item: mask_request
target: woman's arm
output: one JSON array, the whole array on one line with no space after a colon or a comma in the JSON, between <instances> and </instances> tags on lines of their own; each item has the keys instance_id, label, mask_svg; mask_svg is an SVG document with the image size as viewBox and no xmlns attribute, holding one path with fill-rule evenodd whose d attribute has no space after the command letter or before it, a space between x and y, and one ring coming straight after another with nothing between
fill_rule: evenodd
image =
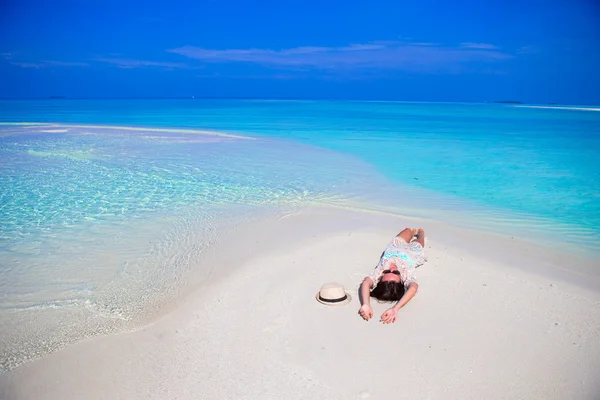
<instances>
[{"instance_id":1,"label":"woman's arm","mask_svg":"<svg viewBox=\"0 0 600 400\"><path fill-rule=\"evenodd\" d=\"M373 313L370 304L370 289L373 284L372 278L366 277L363 281L361 285L360 294L361 307L359 313L364 319L368 321L372 317Z\"/></svg>"},{"instance_id":2,"label":"woman's arm","mask_svg":"<svg viewBox=\"0 0 600 400\"><path fill-rule=\"evenodd\" d=\"M370 305L370 289L373 284L372 278L366 277L363 281L361 285L361 294L360 298L361 302L361 305Z\"/></svg>"},{"instance_id":3,"label":"woman's arm","mask_svg":"<svg viewBox=\"0 0 600 400\"><path fill-rule=\"evenodd\" d=\"M405 305L413 298L416 293L418 289L418 284L415 282L411 282L408 287L408 288L402 297L394 307L391 307L397 311Z\"/></svg>"},{"instance_id":4,"label":"woman's arm","mask_svg":"<svg viewBox=\"0 0 600 400\"><path fill-rule=\"evenodd\" d=\"M415 281L409 284L408 288L402 297L397 304L383 313L380 320L384 323L391 323L395 322L396 318L397 311L409 302L413 298L416 293L418 289L418 285Z\"/></svg>"}]
</instances>

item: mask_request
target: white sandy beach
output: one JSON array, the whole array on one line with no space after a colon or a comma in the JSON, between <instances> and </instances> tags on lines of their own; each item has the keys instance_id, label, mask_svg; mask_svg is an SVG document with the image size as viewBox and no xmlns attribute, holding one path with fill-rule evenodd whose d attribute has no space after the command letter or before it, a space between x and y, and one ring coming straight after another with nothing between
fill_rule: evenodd
<instances>
[{"instance_id":1,"label":"white sandy beach","mask_svg":"<svg viewBox=\"0 0 600 400\"><path fill-rule=\"evenodd\" d=\"M212 260L217 274L150 325L136 331L85 340L0 376L0 398L10 399L430 399L600 399L600 278L593 261L574 259L517 239L454 228L440 222L408 220L384 215L320 208L238 229L232 252L232 239L213 250ZM358 316L359 300L356 291L363 277L371 271L387 242L405 226L426 228L428 262L417 270L419 293L399 314L396 324L382 325L377 318L389 306L372 302L377 317L367 323ZM313 298L323 282L341 282L353 295L352 303L342 307L326 307Z\"/></svg>"}]
</instances>

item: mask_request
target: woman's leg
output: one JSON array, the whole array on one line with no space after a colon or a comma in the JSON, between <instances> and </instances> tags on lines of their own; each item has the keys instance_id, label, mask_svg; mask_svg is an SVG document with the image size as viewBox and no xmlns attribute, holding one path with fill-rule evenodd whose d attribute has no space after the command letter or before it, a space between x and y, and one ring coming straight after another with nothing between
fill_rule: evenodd
<instances>
[{"instance_id":1,"label":"woman's leg","mask_svg":"<svg viewBox=\"0 0 600 400\"><path fill-rule=\"evenodd\" d=\"M409 228L406 228L399 233L396 236L401 238L407 242L408 243L411 241L414 234L414 233L413 229Z\"/></svg>"},{"instance_id":2,"label":"woman's leg","mask_svg":"<svg viewBox=\"0 0 600 400\"><path fill-rule=\"evenodd\" d=\"M420 228L417 231L418 236L417 238L417 242L420 243L423 248L425 247L425 234L424 229Z\"/></svg>"}]
</instances>

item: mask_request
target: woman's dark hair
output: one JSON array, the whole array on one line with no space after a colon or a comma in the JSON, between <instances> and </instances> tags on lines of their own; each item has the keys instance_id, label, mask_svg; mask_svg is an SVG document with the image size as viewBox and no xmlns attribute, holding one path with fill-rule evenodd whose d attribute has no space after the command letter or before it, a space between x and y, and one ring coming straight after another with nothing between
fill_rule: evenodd
<instances>
[{"instance_id":1,"label":"woman's dark hair","mask_svg":"<svg viewBox=\"0 0 600 400\"><path fill-rule=\"evenodd\" d=\"M375 298L381 301L387 301L391 302L400 300L405 293L405 289L403 284L399 282L389 281L380 281L375 288L371 291L370 295Z\"/></svg>"}]
</instances>

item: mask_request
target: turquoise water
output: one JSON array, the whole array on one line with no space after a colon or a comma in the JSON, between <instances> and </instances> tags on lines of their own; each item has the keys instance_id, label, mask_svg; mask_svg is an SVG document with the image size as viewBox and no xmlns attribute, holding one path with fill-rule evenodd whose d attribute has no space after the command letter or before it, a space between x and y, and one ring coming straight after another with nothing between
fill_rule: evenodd
<instances>
[{"instance_id":1,"label":"turquoise water","mask_svg":"<svg viewBox=\"0 0 600 400\"><path fill-rule=\"evenodd\" d=\"M433 103L247 100L190 100L102 100L8 101L0 103L0 121L92 123L143 126L197 128L240 133L244 135L283 138L344 153L366 162L392 181L410 187L445 195L443 207L476 208L480 207L522 213L545 226L561 223L574 239L594 246L600 224L600 163L597 157L600 146L600 112L594 108L581 109L529 108L510 105Z\"/></svg>"},{"instance_id":2,"label":"turquoise water","mask_svg":"<svg viewBox=\"0 0 600 400\"><path fill-rule=\"evenodd\" d=\"M311 203L320 203L373 208L397 213L446 219L474 227L512 233L517 228L539 238L560 235L593 255L600 255L600 112L594 108L527 108L513 105L334 101L189 100L34 100L0 101L0 366L5 369L89 335L132 327L175 295L185 282L199 282L211 273L198 267L201 257L222 232L260 213L274 213Z\"/></svg>"},{"instance_id":3,"label":"turquoise water","mask_svg":"<svg viewBox=\"0 0 600 400\"><path fill-rule=\"evenodd\" d=\"M281 212L311 202L334 202L359 196L361 188L371 185L375 171L359 160L326 149L274 139L214 134L205 132L93 127L0 124L0 214L0 368L8 369L26 360L92 334L131 328L148 319L183 290L182 286L202 283L212 272L200 266L203 254L223 233L258 214Z\"/></svg>"}]
</instances>

